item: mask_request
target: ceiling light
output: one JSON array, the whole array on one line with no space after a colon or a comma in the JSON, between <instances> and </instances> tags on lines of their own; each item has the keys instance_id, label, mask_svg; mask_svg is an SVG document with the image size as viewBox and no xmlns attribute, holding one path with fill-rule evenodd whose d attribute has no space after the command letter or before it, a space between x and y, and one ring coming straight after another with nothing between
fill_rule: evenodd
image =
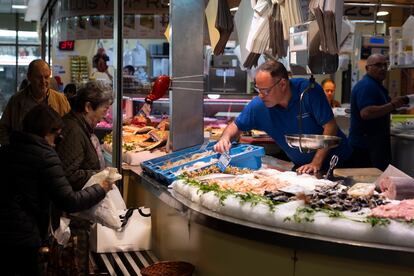
<instances>
[{"instance_id":1,"label":"ceiling light","mask_svg":"<svg viewBox=\"0 0 414 276\"><path fill-rule=\"evenodd\" d=\"M375 20L350 20L351 22L356 23L365 23L372 24L376 23L378 24L382 24L385 22L381 20L373 21Z\"/></svg>"},{"instance_id":2,"label":"ceiling light","mask_svg":"<svg viewBox=\"0 0 414 276\"><path fill-rule=\"evenodd\" d=\"M219 99L220 98L220 94L209 94L207 95L209 99Z\"/></svg>"},{"instance_id":3,"label":"ceiling light","mask_svg":"<svg viewBox=\"0 0 414 276\"><path fill-rule=\"evenodd\" d=\"M377 14L377 16L385 16L389 14L389 12L387 11L378 11Z\"/></svg>"},{"instance_id":4,"label":"ceiling light","mask_svg":"<svg viewBox=\"0 0 414 276\"><path fill-rule=\"evenodd\" d=\"M18 33L19 37L33 38L37 38L38 37L38 33L35 31L19 31ZM16 31L12 30L8 30L0 29L0 37L15 37L16 35Z\"/></svg>"},{"instance_id":5,"label":"ceiling light","mask_svg":"<svg viewBox=\"0 0 414 276\"><path fill-rule=\"evenodd\" d=\"M27 9L27 5L12 5L12 9Z\"/></svg>"}]
</instances>

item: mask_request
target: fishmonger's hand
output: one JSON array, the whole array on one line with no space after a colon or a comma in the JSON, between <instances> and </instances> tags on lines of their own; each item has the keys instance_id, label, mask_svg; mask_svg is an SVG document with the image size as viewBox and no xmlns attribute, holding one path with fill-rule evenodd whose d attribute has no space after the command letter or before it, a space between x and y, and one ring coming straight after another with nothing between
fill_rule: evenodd
<instances>
[{"instance_id":1,"label":"fishmonger's hand","mask_svg":"<svg viewBox=\"0 0 414 276\"><path fill-rule=\"evenodd\" d=\"M296 170L297 173L304 174L302 173L312 174L318 172L320 170L321 166L322 165L318 164L311 162L313 163L303 165Z\"/></svg>"},{"instance_id":2,"label":"fishmonger's hand","mask_svg":"<svg viewBox=\"0 0 414 276\"><path fill-rule=\"evenodd\" d=\"M402 107L408 104L409 102L409 98L406 96L397 96L399 97L395 97L391 100L391 104L395 110Z\"/></svg>"},{"instance_id":3,"label":"fishmonger's hand","mask_svg":"<svg viewBox=\"0 0 414 276\"><path fill-rule=\"evenodd\" d=\"M221 153L227 152L229 151L231 147L231 143L229 139L224 137L222 137L214 146L214 151Z\"/></svg>"}]
</instances>

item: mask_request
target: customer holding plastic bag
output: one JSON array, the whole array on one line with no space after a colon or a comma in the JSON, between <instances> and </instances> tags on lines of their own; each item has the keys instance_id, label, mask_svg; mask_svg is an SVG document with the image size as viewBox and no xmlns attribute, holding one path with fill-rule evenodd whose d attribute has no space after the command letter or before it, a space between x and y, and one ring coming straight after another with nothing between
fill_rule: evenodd
<instances>
[{"instance_id":1,"label":"customer holding plastic bag","mask_svg":"<svg viewBox=\"0 0 414 276\"><path fill-rule=\"evenodd\" d=\"M0 169L2 180L2 191L0 195L0 244L4 253L0 261L1 275L40 275L39 260L39 250L47 236L48 232L50 203L52 202L58 207L68 212L75 212L90 208L102 200L113 185L105 181L94 185L84 190L75 192L66 178L59 158L54 149L55 144L59 139L63 123L58 113L46 105L39 105L30 110L23 120L23 131L14 131L11 135L11 144L0 147Z\"/></svg>"},{"instance_id":2,"label":"customer holding plastic bag","mask_svg":"<svg viewBox=\"0 0 414 276\"><path fill-rule=\"evenodd\" d=\"M66 138L56 148L58 154L62 161L67 176L74 189L80 190L91 176L105 168L105 165L98 139L94 133L94 130L98 122L104 118L113 101L112 90L110 86L107 86L100 81L88 82L85 86L78 90L74 100L74 105L71 112L65 115L63 119L65 125L62 131L62 135Z\"/></svg>"},{"instance_id":3,"label":"customer holding plastic bag","mask_svg":"<svg viewBox=\"0 0 414 276\"><path fill-rule=\"evenodd\" d=\"M93 132L98 122L103 119L112 103L113 99L112 94L112 88L98 81L87 83L84 87L80 88L74 98L71 112L65 115L63 118L65 125L61 133L65 138L57 147L58 154L62 161L67 178L75 190L81 190L84 186L91 176L105 168L104 160L98 138ZM70 225L72 236L76 237L78 246L75 251L78 255L76 257L79 267L78 275L88 275L89 253L89 237L90 221L77 218L72 218Z\"/></svg>"}]
</instances>

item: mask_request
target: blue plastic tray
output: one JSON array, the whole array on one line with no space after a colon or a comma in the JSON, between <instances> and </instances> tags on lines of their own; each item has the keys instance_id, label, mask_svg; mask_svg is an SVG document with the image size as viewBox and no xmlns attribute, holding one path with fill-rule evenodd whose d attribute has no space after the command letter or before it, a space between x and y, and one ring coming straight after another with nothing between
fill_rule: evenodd
<instances>
[{"instance_id":1,"label":"blue plastic tray","mask_svg":"<svg viewBox=\"0 0 414 276\"><path fill-rule=\"evenodd\" d=\"M141 163L141 166L144 172L145 172L149 175L156 177L155 172L161 171L164 170L160 167L162 166L167 162L173 162L177 161L181 159L187 158L193 155L194 154L203 152L203 150L200 150L201 145L197 145L183 150L177 151L167 155L148 160ZM216 142L217 141L213 141L208 144L208 145L205 151L212 150L213 147Z\"/></svg>"},{"instance_id":2,"label":"blue plastic tray","mask_svg":"<svg viewBox=\"0 0 414 276\"><path fill-rule=\"evenodd\" d=\"M199 162L203 162L207 163L214 159L219 159L220 155L219 153L215 153L209 156L188 162L187 163L164 170L160 168L168 161L174 161L186 158L197 152L198 151L191 152L189 148L185 150L181 151L182 155L178 152L168 155L146 161L148 163L142 165L146 166L144 170L147 174L150 170L149 174L161 182L168 185L178 178L176 172L186 167L190 167ZM254 146L246 144L235 144L230 151L231 161L229 165L242 168L259 169L261 166L261 158L265 153L264 148L259 146ZM216 163L214 162L201 168L206 168L214 164ZM207 150L211 150L212 146L208 146ZM153 166L149 166L149 162L152 162ZM159 161L162 157L164 159Z\"/></svg>"}]
</instances>

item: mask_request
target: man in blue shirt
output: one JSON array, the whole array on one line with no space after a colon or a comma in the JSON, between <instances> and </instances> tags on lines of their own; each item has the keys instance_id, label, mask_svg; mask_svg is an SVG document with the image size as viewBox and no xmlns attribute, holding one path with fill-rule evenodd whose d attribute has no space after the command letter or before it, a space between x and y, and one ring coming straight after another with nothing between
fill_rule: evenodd
<instances>
[{"instance_id":1,"label":"man in blue shirt","mask_svg":"<svg viewBox=\"0 0 414 276\"><path fill-rule=\"evenodd\" d=\"M386 58L382 55L378 54L374 54L367 58L366 69L367 73L355 86L352 91L351 98L351 121L349 139L350 144L353 149L353 153L349 163L354 167L376 167L381 170L385 170L391 160L390 131L390 113L408 103L408 97L404 96L396 97L391 100L386 89L381 82L386 78L387 68Z\"/></svg>"},{"instance_id":2,"label":"man in blue shirt","mask_svg":"<svg viewBox=\"0 0 414 276\"><path fill-rule=\"evenodd\" d=\"M298 120L299 114L300 95L309 85L309 80L298 78L289 80L286 68L280 63L276 61L267 61L257 69L255 90L259 93L245 108L236 120L227 126L214 149L219 152L229 151L231 144L231 139L237 136L240 132L255 129L264 131L270 135L282 149L296 166L299 173L315 173L321 169L326 170L329 165L330 157L334 154L338 155L340 164L347 160L351 153L346 137L342 131L337 127L332 110L322 89L318 84L304 95L302 105L302 134L320 134L342 137L341 142L339 146L331 150L327 149L320 149L312 153L302 153L297 149L289 147L285 139L285 134L299 134L299 124Z\"/></svg>"}]
</instances>

